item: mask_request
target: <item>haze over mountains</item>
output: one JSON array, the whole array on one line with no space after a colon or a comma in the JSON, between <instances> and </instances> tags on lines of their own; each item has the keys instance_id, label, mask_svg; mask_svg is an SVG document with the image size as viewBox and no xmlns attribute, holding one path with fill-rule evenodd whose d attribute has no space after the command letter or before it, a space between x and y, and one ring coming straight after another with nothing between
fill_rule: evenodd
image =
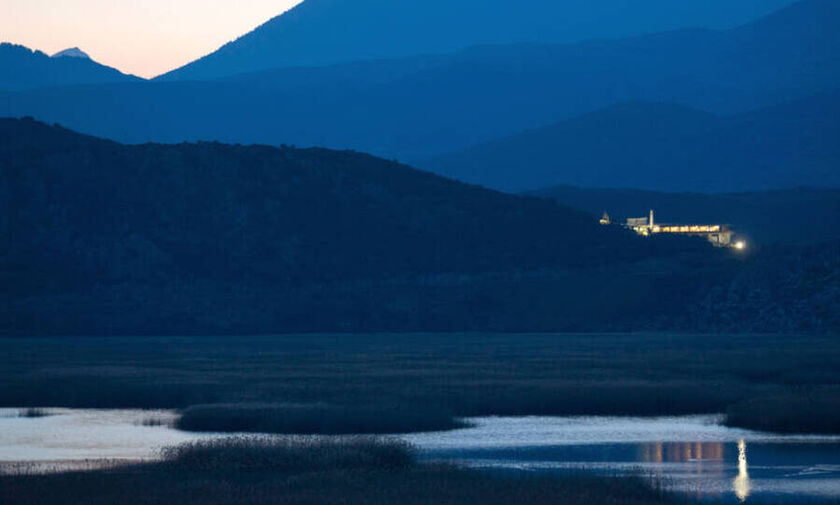
<instances>
[{"instance_id":1,"label":"haze over mountains","mask_svg":"<svg viewBox=\"0 0 840 505\"><path fill-rule=\"evenodd\" d=\"M550 126L479 145L463 151L435 158L419 166L456 179L506 191L524 191L560 184L602 188L623 187L670 191L694 190L710 192L775 189L802 186L840 186L840 93L830 93L730 116L718 116L679 105L642 102L618 105Z\"/></svg>"},{"instance_id":2,"label":"haze over mountains","mask_svg":"<svg viewBox=\"0 0 840 505\"><path fill-rule=\"evenodd\" d=\"M34 117L125 142L215 139L228 142L280 144L350 148L410 161L422 160L629 101L672 102L719 114L731 114L840 89L840 34L835 28L840 22L840 3L830 0L805 0L745 26L725 31L684 30L621 40L607 40L561 45L516 45L479 47L448 55L353 63L329 67L287 68L242 75L211 82L175 82L102 85L0 94L0 115Z\"/></svg>"},{"instance_id":3,"label":"haze over mountains","mask_svg":"<svg viewBox=\"0 0 840 505\"><path fill-rule=\"evenodd\" d=\"M205 57L160 77L167 80L178 79L202 80L280 67L322 65L362 60L393 58L436 53L446 53L477 45L527 42L562 43L601 38L616 38L681 28L724 28L742 24L790 3L792 0L709 0L701 1L641 0L630 2L622 0L589 0L585 2L546 0L511 1L507 0L308 0Z\"/></svg>"},{"instance_id":4,"label":"haze over mountains","mask_svg":"<svg viewBox=\"0 0 840 505\"><path fill-rule=\"evenodd\" d=\"M677 191L747 191L802 186L837 187L840 71L840 1L802 0L744 25L724 30L684 29L620 39L605 39L563 44L527 43L473 47L453 53L355 62L327 66L285 67L203 81L141 82L83 58L53 58L7 44L0 53L17 55L19 68L37 68L32 75L18 71L1 76L19 90L0 92L0 116L28 116L127 143L214 140L239 143L284 144L358 150L397 159L455 178L514 193L561 184ZM322 0L309 0L191 69L238 63L250 65L252 55L267 65L287 65L286 60L263 60L267 54L316 62L315 49L339 58L351 57L330 46L302 42L292 50L281 50L286 42L299 39L313 22L327 28L350 3ZM502 26L499 37L511 37L518 30L540 25L535 12L575 11L574 19L614 19L626 4L604 0L578 7L566 2L532 2L501 22L512 2L494 2L464 40L429 33L429 40L458 45L492 26ZM637 18L602 26L643 31L637 23L677 23L676 10L704 8L705 15L689 18L725 26L775 3L757 2L714 3L670 2L665 6L654 0L643 2ZM363 1L354 4L359 16L369 16L377 24L395 9L404 14L420 8L419 3ZM399 20L360 34L352 22L327 42L347 37L359 44L346 50L356 51L404 23ZM466 1L438 6L443 26L478 12ZM86 65L95 75L53 72L58 64ZM395 42L391 51L409 51ZM647 9L658 8L661 16L652 16ZM419 45L425 38L404 38Z\"/></svg>"},{"instance_id":5,"label":"haze over mountains","mask_svg":"<svg viewBox=\"0 0 840 505\"><path fill-rule=\"evenodd\" d=\"M137 77L126 75L113 68L102 65L92 60L78 48L72 48L58 53L51 57L40 51L33 51L25 47L8 43L0 43L0 91L8 91L74 85L140 81Z\"/></svg>"}]
</instances>

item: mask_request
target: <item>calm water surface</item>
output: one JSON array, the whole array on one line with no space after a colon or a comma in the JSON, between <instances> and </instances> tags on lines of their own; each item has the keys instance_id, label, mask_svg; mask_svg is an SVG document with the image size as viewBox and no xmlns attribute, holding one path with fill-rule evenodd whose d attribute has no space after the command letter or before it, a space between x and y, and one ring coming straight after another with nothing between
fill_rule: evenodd
<instances>
[{"instance_id":1,"label":"calm water surface","mask_svg":"<svg viewBox=\"0 0 840 505\"><path fill-rule=\"evenodd\" d=\"M719 425L723 416L686 416L658 418L578 417L560 418L552 417L476 418L472 428L443 433L415 434L402 437L421 448L425 458L457 461L472 467L551 472L583 472L607 474L639 473L660 478L669 488L701 498L737 503L759 498L764 502L790 503L794 499L840 501L840 436L784 436L729 428Z\"/></svg>"},{"instance_id":2,"label":"calm water surface","mask_svg":"<svg viewBox=\"0 0 840 505\"><path fill-rule=\"evenodd\" d=\"M494 417L470 419L472 426L461 430L397 436L415 445L424 459L455 461L472 467L525 472L581 472L610 474L639 473L660 478L670 488L694 496L738 503L757 499L787 503L794 498L840 500L840 437L782 436L722 427L719 416L687 416L648 419L608 417ZM161 447L224 435L185 433L168 426L178 415L171 411L49 409L49 417L21 418L18 409L0 409L0 472L37 472L104 467L119 462L159 459ZM147 426L149 419L164 423L156 426Z\"/></svg>"},{"instance_id":3,"label":"calm water surface","mask_svg":"<svg viewBox=\"0 0 840 505\"><path fill-rule=\"evenodd\" d=\"M48 416L35 418L20 417L21 409L0 409L0 473L57 471L71 469L84 469L105 467L121 462L153 461L160 458L160 448L207 437L201 435L174 430L164 424L176 421L177 413L170 411L52 409L46 409ZM145 426L144 422L152 420L165 425Z\"/></svg>"}]
</instances>

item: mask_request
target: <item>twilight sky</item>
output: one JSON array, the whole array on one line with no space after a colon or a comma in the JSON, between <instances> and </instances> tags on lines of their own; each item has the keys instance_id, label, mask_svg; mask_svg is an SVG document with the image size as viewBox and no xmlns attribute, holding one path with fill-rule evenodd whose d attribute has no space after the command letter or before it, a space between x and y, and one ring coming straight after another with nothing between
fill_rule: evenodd
<instances>
[{"instance_id":1,"label":"twilight sky","mask_svg":"<svg viewBox=\"0 0 840 505\"><path fill-rule=\"evenodd\" d=\"M178 67L210 52L297 4L301 0L0 0L0 41L16 43L51 54L69 47L78 46L96 60L125 72L147 77L152 77Z\"/></svg>"}]
</instances>

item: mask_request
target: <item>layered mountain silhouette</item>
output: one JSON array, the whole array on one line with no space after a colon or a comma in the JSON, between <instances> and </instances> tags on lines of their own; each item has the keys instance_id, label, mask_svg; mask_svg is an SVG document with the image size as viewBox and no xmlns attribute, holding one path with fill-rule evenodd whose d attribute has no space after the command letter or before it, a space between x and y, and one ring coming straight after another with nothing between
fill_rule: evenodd
<instances>
[{"instance_id":1,"label":"layered mountain silhouette","mask_svg":"<svg viewBox=\"0 0 840 505\"><path fill-rule=\"evenodd\" d=\"M42 52L31 50L23 46L0 42L0 68L4 69L0 75L0 91L33 89L82 84L92 84L139 81L139 78L124 74L117 70L95 62L77 48L62 51L51 57Z\"/></svg>"},{"instance_id":2,"label":"layered mountain silhouette","mask_svg":"<svg viewBox=\"0 0 840 505\"><path fill-rule=\"evenodd\" d=\"M209 79L241 73L290 66L308 66L456 51L474 45L528 42L565 43L598 38L617 38L682 28L726 28L747 22L788 4L791 0L715 0L693 1L651 0L589 0L585 2L566 0L527 0L515 2L504 0L305 0L301 4L205 57L161 77L165 79Z\"/></svg>"},{"instance_id":3,"label":"layered mountain silhouette","mask_svg":"<svg viewBox=\"0 0 840 505\"><path fill-rule=\"evenodd\" d=\"M292 68L242 75L213 82L129 83L0 94L0 116L32 116L89 133L125 142L201 140L352 148L409 161L420 160L553 123L626 101L674 102L720 114L730 114L840 88L840 34L835 28L840 22L840 4L831 0L806 0L749 25L727 31L685 30L629 39L562 45L532 45L486 46L448 55L366 62L315 68Z\"/></svg>"},{"instance_id":4,"label":"layered mountain silhouette","mask_svg":"<svg viewBox=\"0 0 840 505\"><path fill-rule=\"evenodd\" d=\"M556 124L477 146L463 151L433 159L421 166L453 178L506 191L519 191L559 184L606 188L621 187L676 191L688 188L698 191L730 191L809 186L840 187L840 93L829 93L732 116L718 116L673 104L632 103L615 106Z\"/></svg>"},{"instance_id":5,"label":"layered mountain silhouette","mask_svg":"<svg viewBox=\"0 0 840 505\"><path fill-rule=\"evenodd\" d=\"M655 209L656 219L664 223L687 224L730 224L739 236L747 239L751 247L763 247L777 244L796 245L818 244L840 241L840 189L797 188L772 191L718 194L656 192L632 189L609 189L557 186L527 193L532 195L552 198L565 205L589 212L595 217L601 217L605 211L616 223L622 223L628 218L646 216L649 209Z\"/></svg>"}]
</instances>

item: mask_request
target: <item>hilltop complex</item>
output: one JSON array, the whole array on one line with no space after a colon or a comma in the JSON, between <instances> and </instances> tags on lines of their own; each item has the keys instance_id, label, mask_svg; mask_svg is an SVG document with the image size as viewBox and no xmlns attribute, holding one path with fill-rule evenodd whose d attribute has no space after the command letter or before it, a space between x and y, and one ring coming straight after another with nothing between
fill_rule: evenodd
<instances>
[{"instance_id":1,"label":"hilltop complex","mask_svg":"<svg viewBox=\"0 0 840 505\"><path fill-rule=\"evenodd\" d=\"M656 224L654 217L654 211L650 210L648 217L628 218L623 226L634 231L641 236L649 236L659 234L678 234L704 237L716 247L730 247L735 249L742 250L746 248L746 243L742 240L733 240L734 233L726 224ZM605 226L613 223L606 211L599 222Z\"/></svg>"}]
</instances>

